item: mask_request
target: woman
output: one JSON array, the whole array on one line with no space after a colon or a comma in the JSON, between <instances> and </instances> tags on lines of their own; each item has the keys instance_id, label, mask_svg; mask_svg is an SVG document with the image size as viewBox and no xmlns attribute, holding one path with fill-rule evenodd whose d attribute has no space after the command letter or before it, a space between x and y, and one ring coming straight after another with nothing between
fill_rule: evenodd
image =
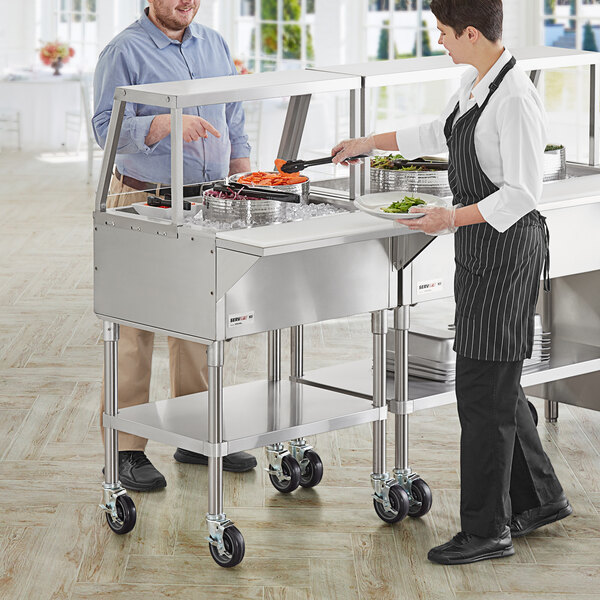
<instances>
[{"instance_id":1,"label":"woman","mask_svg":"<svg viewBox=\"0 0 600 600\"><path fill-rule=\"evenodd\" d=\"M548 241L544 220L535 208L542 192L544 151L546 136L544 109L535 88L501 41L503 12L501 0L431 0L431 9L438 21L440 40L456 64L472 65L440 119L415 128L343 141L332 150L335 163L345 162L348 157L383 150L398 150L406 157L449 151L449 181L453 196L453 207L413 208L410 212L424 212L424 217L398 222L429 234L455 233L456 367L456 395L461 428L461 531L450 541L429 551L428 559L441 564L460 564L515 554L510 536L518 537L570 514L572 509L543 450L520 383L523 360L532 355L533 321L542 266L547 259Z\"/></svg>"}]
</instances>

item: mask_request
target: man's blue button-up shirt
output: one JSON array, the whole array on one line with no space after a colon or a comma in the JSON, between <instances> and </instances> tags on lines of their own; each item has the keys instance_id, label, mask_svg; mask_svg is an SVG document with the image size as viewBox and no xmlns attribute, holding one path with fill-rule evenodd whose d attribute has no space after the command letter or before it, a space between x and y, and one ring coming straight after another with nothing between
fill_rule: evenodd
<instances>
[{"instance_id":1,"label":"man's blue button-up shirt","mask_svg":"<svg viewBox=\"0 0 600 600\"><path fill-rule=\"evenodd\" d=\"M237 72L226 43L219 33L194 21L186 30L181 43L171 39L156 27L144 12L142 16L113 39L102 52L97 63L94 80L94 115L92 121L97 142L103 147L106 141L115 88L119 86L233 75ZM227 176L230 158L248 157L250 153L248 139L244 132L244 114L241 102L184 108L184 114L198 115L210 122L222 135L218 139L209 133L208 138L184 144L184 184L218 179ZM170 165L170 135L150 147L144 143L155 115L169 112L167 108L127 103L116 158L116 166L121 173L142 181L169 184L171 180Z\"/></svg>"}]
</instances>

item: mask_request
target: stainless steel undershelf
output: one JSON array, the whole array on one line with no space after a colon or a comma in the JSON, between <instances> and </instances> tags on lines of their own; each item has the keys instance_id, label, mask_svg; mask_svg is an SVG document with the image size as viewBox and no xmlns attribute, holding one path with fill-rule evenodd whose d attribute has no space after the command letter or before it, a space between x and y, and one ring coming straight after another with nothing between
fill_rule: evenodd
<instances>
[{"instance_id":1,"label":"stainless steel undershelf","mask_svg":"<svg viewBox=\"0 0 600 600\"><path fill-rule=\"evenodd\" d=\"M600 370L600 347L581 344L559 339L553 339L550 361L542 364L522 376L522 386L527 387L577 376ZM307 372L300 381L308 385L312 385L324 389L352 394L367 400L372 397L372 372L370 359ZM409 402L400 412L409 413L455 402L454 385L441 383L414 377L409 377ZM394 396L394 383L392 375L388 375L387 386L387 399L391 402L390 411L395 412L393 404Z\"/></svg>"},{"instance_id":2,"label":"stainless steel undershelf","mask_svg":"<svg viewBox=\"0 0 600 600\"><path fill-rule=\"evenodd\" d=\"M208 444L207 439L207 393L199 393L123 409L114 417L104 416L104 425L176 447L180 447L210 456L221 456L234 452L251 449L304 436L322 433L369 422L386 419L387 408L373 408L371 401L288 381L271 382L260 381L223 388L224 402L223 421L224 441L222 445Z\"/></svg>"}]
</instances>

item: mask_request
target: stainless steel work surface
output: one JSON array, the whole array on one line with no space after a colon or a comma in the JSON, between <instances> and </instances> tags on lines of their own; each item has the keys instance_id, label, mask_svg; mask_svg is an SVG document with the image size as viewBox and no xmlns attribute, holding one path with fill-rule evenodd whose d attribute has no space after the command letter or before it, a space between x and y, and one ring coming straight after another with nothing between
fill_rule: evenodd
<instances>
[{"instance_id":1,"label":"stainless steel work surface","mask_svg":"<svg viewBox=\"0 0 600 600\"><path fill-rule=\"evenodd\" d=\"M600 174L594 174L578 177L572 177L567 179L545 183L543 189L539 204L540 211L546 210L600 202ZM589 170L590 167L581 166L582 171Z\"/></svg>"},{"instance_id":2,"label":"stainless steel work surface","mask_svg":"<svg viewBox=\"0 0 600 600\"><path fill-rule=\"evenodd\" d=\"M594 372L600 370L600 348L554 338L550 361L531 368L530 372L523 374L521 381L523 388ZM371 361L365 360L307 372L302 378L303 383L323 386L327 389L343 391L350 394L355 393L368 400L372 395L372 376ZM450 403L455 401L454 386L438 382L411 377L409 381L409 404L405 413ZM393 376L388 376L387 399L394 400Z\"/></svg>"},{"instance_id":3,"label":"stainless steel work surface","mask_svg":"<svg viewBox=\"0 0 600 600\"><path fill-rule=\"evenodd\" d=\"M410 229L395 222L375 217L359 212L354 212L313 218L305 221L285 223L271 226L216 232L216 246L262 256L311 249L315 248L404 235L415 234Z\"/></svg>"},{"instance_id":4,"label":"stainless steel work surface","mask_svg":"<svg viewBox=\"0 0 600 600\"><path fill-rule=\"evenodd\" d=\"M96 213L94 237L94 312L117 322L130 322L155 331L164 331L176 336L185 335L195 338L215 339L214 297L209 293L213 291L216 276L214 254L214 238L207 236L198 236L194 238L177 238L177 230L170 223L163 221L164 225L157 225L149 220L149 225L155 224L146 231L139 221L107 213Z\"/></svg>"},{"instance_id":5,"label":"stainless steel work surface","mask_svg":"<svg viewBox=\"0 0 600 600\"><path fill-rule=\"evenodd\" d=\"M170 108L183 108L193 106L301 95L359 89L362 81L356 76L305 70L292 71L268 72L239 76L229 76L197 79L118 87L115 91L115 99Z\"/></svg>"},{"instance_id":6,"label":"stainless steel work surface","mask_svg":"<svg viewBox=\"0 0 600 600\"><path fill-rule=\"evenodd\" d=\"M179 447L213 456L251 449L308 435L313 435L386 418L386 408L373 408L371 401L296 383L285 381L270 382L261 381L223 388L223 446L219 448L207 442L208 396L206 392L154 402L120 410L116 417L104 416L106 426Z\"/></svg>"},{"instance_id":7,"label":"stainless steel work surface","mask_svg":"<svg viewBox=\"0 0 600 600\"><path fill-rule=\"evenodd\" d=\"M224 292L224 331L217 330L221 338L226 339L243 335L359 314L392 307L396 300L396 275L391 268L389 239L369 240L259 257L225 248L217 248L217 282L224 281L217 289Z\"/></svg>"},{"instance_id":8,"label":"stainless steel work surface","mask_svg":"<svg viewBox=\"0 0 600 600\"><path fill-rule=\"evenodd\" d=\"M391 85L408 84L458 78L468 67L455 65L448 55L431 57L403 59L321 67L314 70L340 74L353 75L363 77L365 87L377 87ZM598 53L551 47L534 46L515 49L513 53L520 67L526 71L598 64L600 60Z\"/></svg>"}]
</instances>

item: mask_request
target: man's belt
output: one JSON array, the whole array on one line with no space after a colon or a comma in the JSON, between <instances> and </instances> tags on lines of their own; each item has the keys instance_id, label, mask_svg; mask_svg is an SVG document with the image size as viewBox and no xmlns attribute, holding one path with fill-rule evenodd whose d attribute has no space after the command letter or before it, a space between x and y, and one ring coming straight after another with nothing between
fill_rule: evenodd
<instances>
[{"instance_id":1,"label":"man's belt","mask_svg":"<svg viewBox=\"0 0 600 600\"><path fill-rule=\"evenodd\" d=\"M115 176L120 182L129 187L139 191L156 191L160 184L154 183L141 181L136 179L120 173L115 166Z\"/></svg>"}]
</instances>

